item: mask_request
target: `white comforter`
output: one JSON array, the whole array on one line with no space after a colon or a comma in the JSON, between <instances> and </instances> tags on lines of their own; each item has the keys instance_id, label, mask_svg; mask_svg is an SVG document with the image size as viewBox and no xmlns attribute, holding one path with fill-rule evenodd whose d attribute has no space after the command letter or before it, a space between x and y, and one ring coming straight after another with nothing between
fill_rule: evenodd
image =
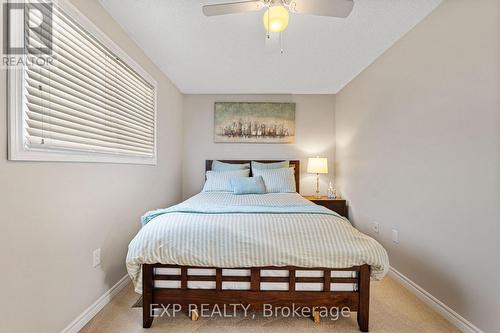
<instances>
[{"instance_id":1,"label":"white comforter","mask_svg":"<svg viewBox=\"0 0 500 333\"><path fill-rule=\"evenodd\" d=\"M365 264L371 265L372 269L371 274L374 279L381 279L388 271L389 263L386 251L378 242L357 230L344 218L322 207L316 206L296 193L253 195L234 195L230 193L212 192L203 192L174 207L150 214L151 220L145 225L131 242L126 261L128 271L135 285L135 290L141 293L141 264L161 263L194 266L232 268L271 266L284 266L342 268Z\"/></svg>"}]
</instances>

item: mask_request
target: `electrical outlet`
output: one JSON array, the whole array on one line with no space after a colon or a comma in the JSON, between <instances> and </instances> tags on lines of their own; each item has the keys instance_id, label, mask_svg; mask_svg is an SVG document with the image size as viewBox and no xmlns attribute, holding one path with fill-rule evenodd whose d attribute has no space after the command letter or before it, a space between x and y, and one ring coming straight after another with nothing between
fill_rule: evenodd
<instances>
[{"instance_id":1,"label":"electrical outlet","mask_svg":"<svg viewBox=\"0 0 500 333\"><path fill-rule=\"evenodd\" d=\"M398 230L394 229L392 229L392 241L397 244L399 244L399 237Z\"/></svg>"},{"instance_id":2,"label":"electrical outlet","mask_svg":"<svg viewBox=\"0 0 500 333\"><path fill-rule=\"evenodd\" d=\"M372 227L373 231L378 234L380 229L380 224L377 222L373 222Z\"/></svg>"},{"instance_id":3,"label":"electrical outlet","mask_svg":"<svg viewBox=\"0 0 500 333\"><path fill-rule=\"evenodd\" d=\"M93 250L93 267L96 267L100 265L101 263L101 250L100 248Z\"/></svg>"}]
</instances>

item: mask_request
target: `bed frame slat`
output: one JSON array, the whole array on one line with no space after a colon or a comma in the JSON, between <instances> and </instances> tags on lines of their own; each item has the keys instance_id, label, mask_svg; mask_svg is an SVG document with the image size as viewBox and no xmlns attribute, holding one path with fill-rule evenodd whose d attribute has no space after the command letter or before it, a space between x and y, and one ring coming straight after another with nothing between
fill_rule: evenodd
<instances>
[{"instance_id":1,"label":"bed frame slat","mask_svg":"<svg viewBox=\"0 0 500 333\"><path fill-rule=\"evenodd\" d=\"M289 272L289 278L288 276L289 282L288 280L289 286L289 290L290 292L294 292L295 290L296 277L296 273L295 269L291 269Z\"/></svg>"},{"instance_id":2,"label":"bed frame slat","mask_svg":"<svg viewBox=\"0 0 500 333\"><path fill-rule=\"evenodd\" d=\"M295 271L290 271L289 277L271 276L265 276L259 277L259 282L284 283L288 283L292 284L299 283L321 283L325 285L325 287L330 285L330 283L357 283L359 278L331 278L330 276L320 277L296 277ZM219 282L222 287L222 282L252 282L251 276L227 276L220 273L220 277L217 275L187 275L187 281L216 281L216 289ZM154 280L181 281L181 287L182 285L182 275L171 275L159 274L154 276Z\"/></svg>"},{"instance_id":3,"label":"bed frame slat","mask_svg":"<svg viewBox=\"0 0 500 333\"><path fill-rule=\"evenodd\" d=\"M221 268L217 268L216 271L216 290L221 291L222 289L222 280L223 282L222 270Z\"/></svg>"},{"instance_id":4,"label":"bed frame slat","mask_svg":"<svg viewBox=\"0 0 500 333\"><path fill-rule=\"evenodd\" d=\"M260 269L256 268L252 268L251 271L251 290L254 291L259 291L260 289Z\"/></svg>"},{"instance_id":5,"label":"bed frame slat","mask_svg":"<svg viewBox=\"0 0 500 333\"><path fill-rule=\"evenodd\" d=\"M187 275L187 267L183 266L185 267L181 267L181 289L186 290L187 288L187 280L188 282Z\"/></svg>"},{"instance_id":6,"label":"bed frame slat","mask_svg":"<svg viewBox=\"0 0 500 333\"><path fill-rule=\"evenodd\" d=\"M323 280L324 278L323 285L323 291L328 292L329 292L331 288L330 289L331 283L331 270L327 269L326 268L323 272Z\"/></svg>"}]
</instances>

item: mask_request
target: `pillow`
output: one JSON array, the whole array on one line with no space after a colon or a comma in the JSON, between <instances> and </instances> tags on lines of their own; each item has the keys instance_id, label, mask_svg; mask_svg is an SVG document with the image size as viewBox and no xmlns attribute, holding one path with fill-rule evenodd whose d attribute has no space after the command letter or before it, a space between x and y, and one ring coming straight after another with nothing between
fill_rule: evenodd
<instances>
[{"instance_id":1,"label":"pillow","mask_svg":"<svg viewBox=\"0 0 500 333\"><path fill-rule=\"evenodd\" d=\"M222 171L206 171L206 181L202 191L205 192L232 192L231 178L240 177L249 177L250 169L244 170Z\"/></svg>"},{"instance_id":2,"label":"pillow","mask_svg":"<svg viewBox=\"0 0 500 333\"><path fill-rule=\"evenodd\" d=\"M235 194L266 194L266 188L262 176L257 177L235 177L230 179L234 195Z\"/></svg>"},{"instance_id":3,"label":"pillow","mask_svg":"<svg viewBox=\"0 0 500 333\"><path fill-rule=\"evenodd\" d=\"M293 167L288 168L272 169L257 169L253 170L254 177L261 176L263 178L267 192L270 193L289 193L296 192L296 187L294 175L295 172Z\"/></svg>"},{"instance_id":4,"label":"pillow","mask_svg":"<svg viewBox=\"0 0 500 333\"><path fill-rule=\"evenodd\" d=\"M212 163L212 171L220 171L239 170L250 169L250 163L238 164L234 164L221 162L215 159Z\"/></svg>"},{"instance_id":5,"label":"pillow","mask_svg":"<svg viewBox=\"0 0 500 333\"><path fill-rule=\"evenodd\" d=\"M251 162L252 170L255 169L269 169L288 168L289 166L289 162L287 159L287 161L268 163L264 163L253 161Z\"/></svg>"}]
</instances>

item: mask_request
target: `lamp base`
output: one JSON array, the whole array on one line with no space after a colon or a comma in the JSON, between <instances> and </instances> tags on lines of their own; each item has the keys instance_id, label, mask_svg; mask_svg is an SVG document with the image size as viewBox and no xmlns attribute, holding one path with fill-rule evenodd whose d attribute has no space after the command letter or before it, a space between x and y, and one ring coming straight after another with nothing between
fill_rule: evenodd
<instances>
[{"instance_id":1,"label":"lamp base","mask_svg":"<svg viewBox=\"0 0 500 333\"><path fill-rule=\"evenodd\" d=\"M314 197L317 199L320 199L321 197L319 187L319 173L317 173L316 176L316 192Z\"/></svg>"}]
</instances>

